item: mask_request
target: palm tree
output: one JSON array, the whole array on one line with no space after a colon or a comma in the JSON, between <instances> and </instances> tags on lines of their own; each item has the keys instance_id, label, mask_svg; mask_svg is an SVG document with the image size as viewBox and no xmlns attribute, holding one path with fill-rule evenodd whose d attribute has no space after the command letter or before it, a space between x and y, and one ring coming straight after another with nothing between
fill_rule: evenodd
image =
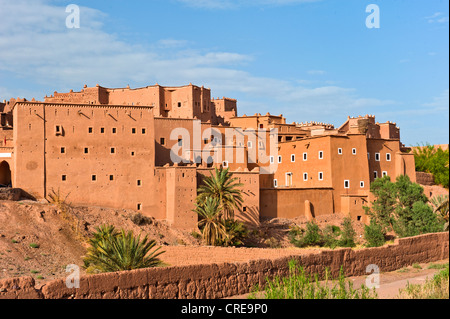
<instances>
[{"instance_id":1,"label":"palm tree","mask_svg":"<svg viewBox=\"0 0 450 319\"><path fill-rule=\"evenodd\" d=\"M218 200L221 217L225 219L234 219L234 213L235 209L241 210L243 202L242 191L238 188L243 186L243 184L236 181L239 179L232 177L233 175L228 168L224 170L221 166L220 170L215 167L215 175L211 171L211 176L204 179L204 185L199 186L197 201L204 204L207 198L214 198Z\"/></svg>"},{"instance_id":2,"label":"palm tree","mask_svg":"<svg viewBox=\"0 0 450 319\"><path fill-rule=\"evenodd\" d=\"M440 218L445 222L444 227L444 231L447 231L449 228L449 198L447 195L443 196L444 195L439 195L434 197L430 199L430 201L434 207L434 212L438 214L439 214Z\"/></svg>"},{"instance_id":3,"label":"palm tree","mask_svg":"<svg viewBox=\"0 0 450 319\"><path fill-rule=\"evenodd\" d=\"M226 238L226 230L224 225L220 217L219 202L217 198L207 197L204 203L197 203L195 211L201 218L198 224L199 228L203 230L202 231L203 238L207 245L215 245L222 241Z\"/></svg>"}]
</instances>

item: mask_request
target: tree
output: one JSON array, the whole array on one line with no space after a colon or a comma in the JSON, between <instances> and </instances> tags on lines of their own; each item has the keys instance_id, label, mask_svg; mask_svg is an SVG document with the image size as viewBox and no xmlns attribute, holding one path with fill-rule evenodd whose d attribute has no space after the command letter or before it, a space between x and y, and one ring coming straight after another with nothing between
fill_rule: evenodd
<instances>
[{"instance_id":1,"label":"tree","mask_svg":"<svg viewBox=\"0 0 450 319\"><path fill-rule=\"evenodd\" d=\"M211 177L206 177L203 181L204 184L199 187L197 201L204 204L207 198L214 198L218 200L219 207L218 209L224 219L234 219L234 213L235 209L241 210L243 202L242 191L238 188L243 186L243 184L237 182L238 179L233 177L233 174L227 169L220 168L220 170L215 167L215 174L211 173Z\"/></svg>"},{"instance_id":2,"label":"tree","mask_svg":"<svg viewBox=\"0 0 450 319\"><path fill-rule=\"evenodd\" d=\"M341 237L339 241L339 246L344 247L355 247L356 245L355 241L356 235L356 231L354 230L351 218L349 216L344 218L342 225L342 232Z\"/></svg>"},{"instance_id":3,"label":"tree","mask_svg":"<svg viewBox=\"0 0 450 319\"><path fill-rule=\"evenodd\" d=\"M449 199L448 195L439 195L434 197L430 200L432 204L434 207L434 211L437 215L438 213L438 218L442 220L444 222L444 226L443 230L448 232L449 228Z\"/></svg>"},{"instance_id":4,"label":"tree","mask_svg":"<svg viewBox=\"0 0 450 319\"><path fill-rule=\"evenodd\" d=\"M417 145L413 150L414 155L415 159L416 171L431 173L433 174L435 183L443 186L448 189L449 185L449 150L443 150L432 145L427 144L425 145Z\"/></svg>"},{"instance_id":5,"label":"tree","mask_svg":"<svg viewBox=\"0 0 450 319\"><path fill-rule=\"evenodd\" d=\"M196 209L194 210L201 218L198 225L202 232L202 236L204 240L207 245L215 245L225 240L226 238L226 231L225 226L220 217L219 202L217 198L209 197L204 202L196 204Z\"/></svg>"}]
</instances>

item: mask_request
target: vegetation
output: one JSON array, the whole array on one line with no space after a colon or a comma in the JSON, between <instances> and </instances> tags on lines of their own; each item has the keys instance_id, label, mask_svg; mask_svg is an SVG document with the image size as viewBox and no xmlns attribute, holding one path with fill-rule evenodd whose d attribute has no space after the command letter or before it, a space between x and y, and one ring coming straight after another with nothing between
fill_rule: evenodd
<instances>
[{"instance_id":1,"label":"vegetation","mask_svg":"<svg viewBox=\"0 0 450 319\"><path fill-rule=\"evenodd\" d=\"M342 223L343 229L333 225L327 225L322 231L314 221L308 222L305 229L295 226L291 228L288 235L291 243L300 248L314 246L334 248L338 247L355 247L356 233L353 227L352 222L350 217L346 217Z\"/></svg>"},{"instance_id":2,"label":"vegetation","mask_svg":"<svg viewBox=\"0 0 450 319\"><path fill-rule=\"evenodd\" d=\"M427 233L442 231L443 226L443 222L439 220L430 205L427 204L428 200L423 192L423 188L418 184L411 182L408 176L401 175L397 177L396 182L391 182L390 177L388 176L376 179L371 185L371 192L375 195L376 199L372 202L372 208L364 207L367 215L369 215L372 221L381 227L381 231L385 236L388 231L393 231L400 237L407 237Z\"/></svg>"},{"instance_id":3,"label":"vegetation","mask_svg":"<svg viewBox=\"0 0 450 319\"><path fill-rule=\"evenodd\" d=\"M444 269L442 270L431 279L427 280L424 284L411 284L409 282L406 288L400 290L398 298L407 299L449 299L449 267L447 262Z\"/></svg>"},{"instance_id":4,"label":"vegetation","mask_svg":"<svg viewBox=\"0 0 450 319\"><path fill-rule=\"evenodd\" d=\"M113 225L104 225L97 228L92 238L89 239L90 246L84 259L84 266L88 273L110 272L162 266L162 261L157 257L163 253L163 251L159 252L160 248L151 251L157 243L153 240L149 240L146 235L141 241L140 235L135 237L132 231L127 233L123 230L117 231Z\"/></svg>"},{"instance_id":5,"label":"vegetation","mask_svg":"<svg viewBox=\"0 0 450 319\"><path fill-rule=\"evenodd\" d=\"M345 279L342 267L337 280L330 280L329 270L325 270L325 275L321 283L318 275L312 276L306 274L305 270L297 265L296 261L292 260L289 263L289 276L284 278L276 277L272 280L266 279L266 288L262 291L258 286L254 288L249 298L255 299L262 295L263 299L374 299L378 297L374 289L373 292L364 285L359 289L354 289L352 283Z\"/></svg>"},{"instance_id":6,"label":"vegetation","mask_svg":"<svg viewBox=\"0 0 450 319\"><path fill-rule=\"evenodd\" d=\"M431 173L433 174L436 183L448 189L449 187L449 150L442 150L442 148L436 148L435 146L428 144L423 145L417 145L417 147L413 149L415 159L416 171Z\"/></svg>"},{"instance_id":7,"label":"vegetation","mask_svg":"<svg viewBox=\"0 0 450 319\"><path fill-rule=\"evenodd\" d=\"M371 220L369 225L365 225L364 233L364 237L366 241L366 246L369 247L376 247L383 246L385 243L385 236L382 231L382 227L378 224Z\"/></svg>"},{"instance_id":8,"label":"vegetation","mask_svg":"<svg viewBox=\"0 0 450 319\"><path fill-rule=\"evenodd\" d=\"M39 244L35 243L31 243L28 245L32 248L38 248L41 246Z\"/></svg>"},{"instance_id":9,"label":"vegetation","mask_svg":"<svg viewBox=\"0 0 450 319\"><path fill-rule=\"evenodd\" d=\"M211 176L204 179L204 184L199 187L196 206L194 210L200 217L198 225L201 231L204 242L208 245L233 246L241 246L248 235L248 230L243 223L236 221L234 217L234 212L236 209L241 211L243 202L242 190L238 189L244 185L237 182L237 178L234 178L232 173L227 169L220 168L220 169L215 168L214 175L211 171Z\"/></svg>"},{"instance_id":10,"label":"vegetation","mask_svg":"<svg viewBox=\"0 0 450 319\"><path fill-rule=\"evenodd\" d=\"M448 195L439 195L432 198L431 197L431 202L434 207L434 211L438 216L438 217L444 224L443 228L444 232L449 230L449 199Z\"/></svg>"}]
</instances>

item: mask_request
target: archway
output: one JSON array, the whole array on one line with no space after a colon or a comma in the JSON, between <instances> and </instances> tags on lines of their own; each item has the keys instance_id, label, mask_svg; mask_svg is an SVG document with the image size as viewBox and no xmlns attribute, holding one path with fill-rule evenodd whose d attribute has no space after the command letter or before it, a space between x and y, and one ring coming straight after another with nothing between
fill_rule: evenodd
<instances>
[{"instance_id":1,"label":"archway","mask_svg":"<svg viewBox=\"0 0 450 319\"><path fill-rule=\"evenodd\" d=\"M3 160L0 164L0 187L9 186L11 182L11 171L8 162L4 161Z\"/></svg>"}]
</instances>

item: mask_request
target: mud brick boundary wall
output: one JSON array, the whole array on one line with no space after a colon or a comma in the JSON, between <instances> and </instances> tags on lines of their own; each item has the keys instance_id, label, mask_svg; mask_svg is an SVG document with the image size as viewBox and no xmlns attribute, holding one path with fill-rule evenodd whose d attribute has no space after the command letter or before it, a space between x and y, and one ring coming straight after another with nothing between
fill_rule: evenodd
<instances>
[{"instance_id":1,"label":"mud brick boundary wall","mask_svg":"<svg viewBox=\"0 0 450 319\"><path fill-rule=\"evenodd\" d=\"M257 284L263 285L267 277L288 275L288 262L294 258L309 273L323 274L326 267L336 276L343 265L346 276L366 275L366 267L371 264L378 265L381 272L393 271L412 264L442 260L449 257L449 232L428 234L408 238L398 239L393 244L375 248L353 249L348 248L322 251L308 255L296 255L272 259L263 259L242 263L209 264L160 268L153 268L85 276L80 277L80 289L67 289L64 278L49 282L40 289L35 289L34 279L30 277L11 278L0 281L0 298L17 298L24 299L37 298L41 299L86 298L92 299L139 298L172 299L180 298L197 299L221 298L248 293L252 287Z\"/></svg>"}]
</instances>

